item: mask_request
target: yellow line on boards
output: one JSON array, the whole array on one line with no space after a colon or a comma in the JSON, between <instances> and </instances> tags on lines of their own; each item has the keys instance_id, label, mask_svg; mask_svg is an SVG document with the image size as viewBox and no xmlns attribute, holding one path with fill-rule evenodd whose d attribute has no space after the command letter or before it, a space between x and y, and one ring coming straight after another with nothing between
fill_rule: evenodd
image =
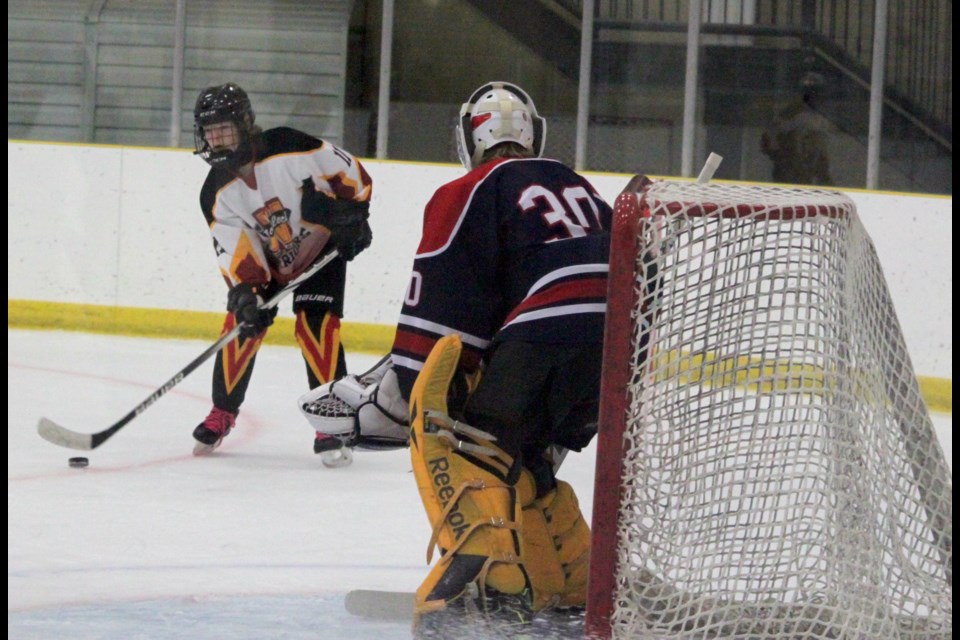
<instances>
[{"instance_id":1,"label":"yellow line on boards","mask_svg":"<svg viewBox=\"0 0 960 640\"><path fill-rule=\"evenodd\" d=\"M687 353L673 349L659 354L655 357L652 370L659 380L675 379L718 388L734 386L755 394L767 394L779 391L790 391L817 394L822 394L838 384L838 377L817 366L789 361L784 362L768 361L752 356L721 356L711 353ZM930 411L940 413L952 413L952 380L917 375L921 395ZM883 401L872 390L870 384L855 375L849 382L857 393L874 401Z\"/></svg>"},{"instance_id":2,"label":"yellow line on boards","mask_svg":"<svg viewBox=\"0 0 960 640\"><path fill-rule=\"evenodd\" d=\"M220 313L109 306L69 303L16 300L8 300L8 328L76 331L131 336L176 339L196 339L214 342L219 336L225 314ZM394 326L364 323L342 322L341 337L346 350L383 355L389 352L392 346L395 330ZM921 393L930 411L940 413L952 413L952 379L918 376ZM297 346L294 334L294 320L287 318L278 318L266 336L265 343L284 346ZM700 370L706 364L711 376L723 370L723 363L712 362L708 359L704 363L679 361L673 365L680 366L686 376L696 377L704 374ZM747 380L734 380L726 384L742 384L751 382Z\"/></svg>"},{"instance_id":3,"label":"yellow line on boards","mask_svg":"<svg viewBox=\"0 0 960 640\"><path fill-rule=\"evenodd\" d=\"M225 314L221 313L124 307L68 303L15 300L8 300L8 328L76 331L131 336L176 339L195 339L213 342L219 337ZM341 337L345 350L383 355L391 350L395 330L393 326L364 323L342 322ZM284 346L297 346L294 330L294 319L278 317L265 338L265 343Z\"/></svg>"}]
</instances>

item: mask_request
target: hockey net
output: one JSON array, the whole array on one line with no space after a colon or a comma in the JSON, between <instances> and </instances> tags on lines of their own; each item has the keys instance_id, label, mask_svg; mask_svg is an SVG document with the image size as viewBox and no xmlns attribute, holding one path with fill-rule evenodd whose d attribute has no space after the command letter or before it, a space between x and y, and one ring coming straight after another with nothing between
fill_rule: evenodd
<instances>
[{"instance_id":1,"label":"hockey net","mask_svg":"<svg viewBox=\"0 0 960 640\"><path fill-rule=\"evenodd\" d=\"M587 636L623 638L946 638L952 633L952 478L918 386L876 253L850 199L836 192L722 184L658 182L639 194L624 193L615 205L593 521L593 543L587 619Z\"/></svg>"}]
</instances>

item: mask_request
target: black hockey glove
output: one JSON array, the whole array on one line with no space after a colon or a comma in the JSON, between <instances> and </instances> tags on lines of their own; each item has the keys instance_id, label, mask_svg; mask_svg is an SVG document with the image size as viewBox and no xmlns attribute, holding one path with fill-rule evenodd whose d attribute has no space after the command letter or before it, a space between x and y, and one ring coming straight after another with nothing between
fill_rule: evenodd
<instances>
[{"instance_id":1,"label":"black hockey glove","mask_svg":"<svg viewBox=\"0 0 960 640\"><path fill-rule=\"evenodd\" d=\"M331 235L330 243L338 249L341 257L348 261L370 246L372 239L372 231L368 223L369 213L369 203L346 199L335 199L316 189L312 178L306 178L302 184L301 215L305 221L323 226L329 230Z\"/></svg>"},{"instance_id":2,"label":"black hockey glove","mask_svg":"<svg viewBox=\"0 0 960 640\"><path fill-rule=\"evenodd\" d=\"M258 285L252 285L248 283L240 283L230 289L228 295L227 310L234 314L237 321L241 326L240 336L245 339L254 338L271 325L277 312L277 308L263 309L258 308L262 301L259 292L263 288Z\"/></svg>"}]
</instances>

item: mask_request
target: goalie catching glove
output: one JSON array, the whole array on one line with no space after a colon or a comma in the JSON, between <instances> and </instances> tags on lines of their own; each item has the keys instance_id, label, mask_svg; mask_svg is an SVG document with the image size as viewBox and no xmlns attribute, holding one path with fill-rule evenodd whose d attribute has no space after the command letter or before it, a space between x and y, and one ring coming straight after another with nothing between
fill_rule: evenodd
<instances>
[{"instance_id":1,"label":"goalie catching glove","mask_svg":"<svg viewBox=\"0 0 960 640\"><path fill-rule=\"evenodd\" d=\"M385 450L407 447L409 434L408 421L408 407L401 394L389 354L369 371L359 376L348 375L312 390L299 398L298 405L310 424L317 432L337 437L348 447L376 450Z\"/></svg>"}]
</instances>

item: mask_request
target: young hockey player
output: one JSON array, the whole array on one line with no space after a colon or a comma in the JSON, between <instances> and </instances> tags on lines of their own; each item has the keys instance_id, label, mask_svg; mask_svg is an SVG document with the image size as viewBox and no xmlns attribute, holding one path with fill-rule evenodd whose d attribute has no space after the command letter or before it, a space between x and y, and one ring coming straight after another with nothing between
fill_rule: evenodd
<instances>
[{"instance_id":1,"label":"young hockey player","mask_svg":"<svg viewBox=\"0 0 960 640\"><path fill-rule=\"evenodd\" d=\"M347 373L338 329L343 310L346 263L370 245L372 234L367 219L373 181L355 157L334 145L291 128L279 127L264 131L255 124L255 113L247 94L238 84L228 83L201 90L194 111L196 153L211 166L199 198L210 231L217 262L229 289L224 332L243 322L241 335L217 354L213 378L213 406L207 417L194 429L195 455L211 453L233 429L253 372L256 355L278 309L262 310L257 306L308 268L326 248L337 247L341 256L296 288L293 300L296 337L304 359L311 389ZM317 434L313 451L327 455L340 449L340 440Z\"/></svg>"}]
</instances>

